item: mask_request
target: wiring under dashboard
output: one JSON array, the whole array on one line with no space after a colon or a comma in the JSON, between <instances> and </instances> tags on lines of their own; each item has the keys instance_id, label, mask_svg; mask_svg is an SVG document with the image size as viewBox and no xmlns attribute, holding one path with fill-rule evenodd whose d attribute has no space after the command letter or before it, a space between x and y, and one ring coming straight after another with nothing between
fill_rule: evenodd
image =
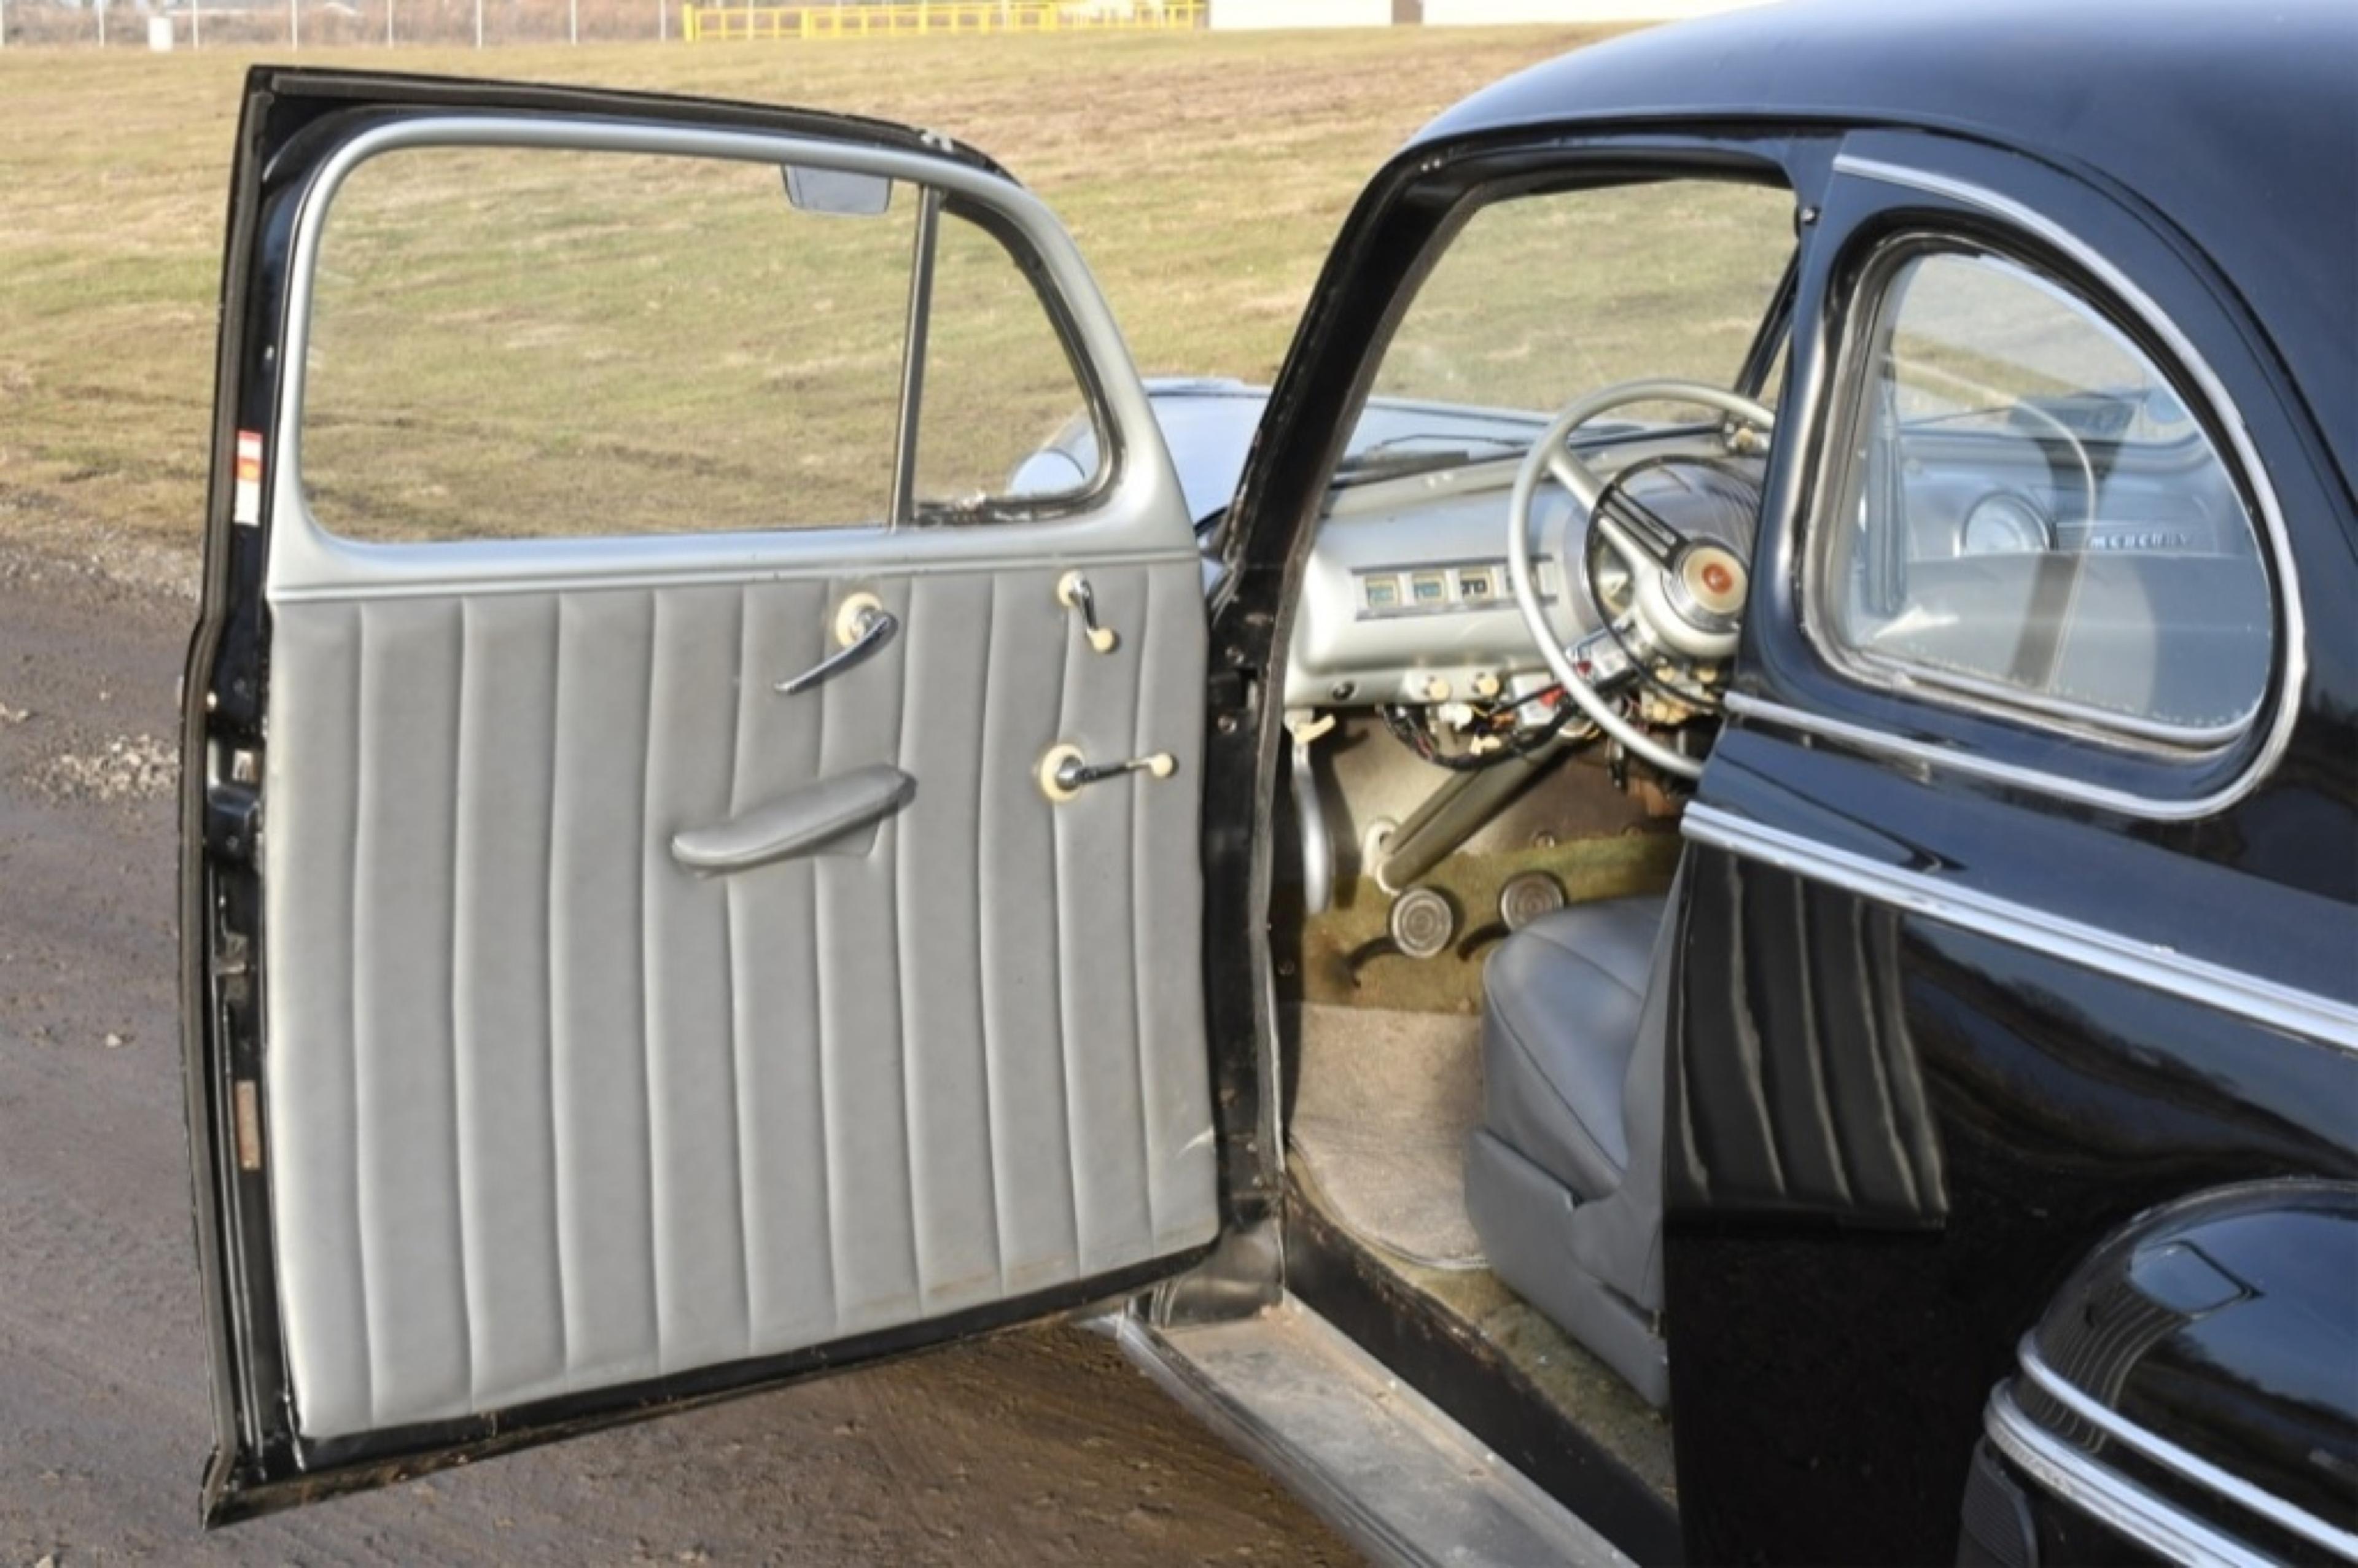
<instances>
[{"instance_id":1,"label":"wiring under dashboard","mask_svg":"<svg viewBox=\"0 0 2358 1568\"><path fill-rule=\"evenodd\" d=\"M1379 709L1387 728L1393 737L1422 761L1449 772L1472 773L1516 757L1528 757L1557 741L1580 710L1565 699L1560 687L1551 687L1514 703L1499 702L1472 708L1470 723L1463 728L1469 738L1463 750L1447 750L1425 711L1391 703ZM1520 709L1543 701L1553 710L1550 719L1526 725L1517 717Z\"/></svg>"}]
</instances>

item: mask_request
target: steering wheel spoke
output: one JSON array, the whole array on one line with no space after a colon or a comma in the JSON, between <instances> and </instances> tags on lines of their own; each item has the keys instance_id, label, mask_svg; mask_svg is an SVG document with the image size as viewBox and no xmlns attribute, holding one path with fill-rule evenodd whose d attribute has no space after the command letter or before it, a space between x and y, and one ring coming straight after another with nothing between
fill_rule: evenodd
<instances>
[{"instance_id":1,"label":"steering wheel spoke","mask_svg":"<svg viewBox=\"0 0 2358 1568\"><path fill-rule=\"evenodd\" d=\"M1602 494L1603 485L1593 471L1571 453L1562 435L1541 444L1549 475L1572 494L1585 514L1593 513Z\"/></svg>"},{"instance_id":2,"label":"steering wheel spoke","mask_svg":"<svg viewBox=\"0 0 2358 1568\"><path fill-rule=\"evenodd\" d=\"M1606 496L1601 505L1591 511L1591 525L1599 529L1633 569L1650 568L1665 573L1674 570L1677 557L1688 543L1686 536L1660 515L1622 490Z\"/></svg>"}]
</instances>

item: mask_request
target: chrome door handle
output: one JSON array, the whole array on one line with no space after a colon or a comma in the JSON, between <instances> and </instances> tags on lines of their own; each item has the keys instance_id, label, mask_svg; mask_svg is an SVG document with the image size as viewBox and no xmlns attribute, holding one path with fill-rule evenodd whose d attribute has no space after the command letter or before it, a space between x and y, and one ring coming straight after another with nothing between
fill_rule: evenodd
<instances>
[{"instance_id":1,"label":"chrome door handle","mask_svg":"<svg viewBox=\"0 0 2358 1568\"><path fill-rule=\"evenodd\" d=\"M895 635L901 623L873 595L860 594L847 600L838 611L834 627L840 647L812 668L774 687L779 694L792 696L805 692L871 656Z\"/></svg>"},{"instance_id":2,"label":"chrome door handle","mask_svg":"<svg viewBox=\"0 0 2358 1568\"><path fill-rule=\"evenodd\" d=\"M1042 758L1037 775L1040 786L1051 801L1060 803L1073 798L1087 785L1131 773L1144 773L1156 779L1167 779L1176 772L1176 760L1170 752L1160 752L1114 762L1090 764L1077 747L1067 743L1054 747Z\"/></svg>"}]
</instances>

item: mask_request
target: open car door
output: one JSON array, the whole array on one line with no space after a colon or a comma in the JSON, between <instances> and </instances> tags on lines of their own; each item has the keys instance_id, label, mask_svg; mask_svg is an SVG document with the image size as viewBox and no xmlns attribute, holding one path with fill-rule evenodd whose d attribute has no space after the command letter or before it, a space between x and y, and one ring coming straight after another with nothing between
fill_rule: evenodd
<instances>
[{"instance_id":1,"label":"open car door","mask_svg":"<svg viewBox=\"0 0 2358 1568\"><path fill-rule=\"evenodd\" d=\"M189 663L184 862L187 1076L220 1436L205 1498L212 1521L1114 1296L1200 1259L1220 1227L1201 958L1206 611L1191 520L1131 363L1078 254L1044 208L979 155L891 125L780 111L599 92L262 69L249 80L233 185L202 617ZM1098 472L1043 473L1022 455L1079 406L1099 425Z\"/></svg>"}]
</instances>

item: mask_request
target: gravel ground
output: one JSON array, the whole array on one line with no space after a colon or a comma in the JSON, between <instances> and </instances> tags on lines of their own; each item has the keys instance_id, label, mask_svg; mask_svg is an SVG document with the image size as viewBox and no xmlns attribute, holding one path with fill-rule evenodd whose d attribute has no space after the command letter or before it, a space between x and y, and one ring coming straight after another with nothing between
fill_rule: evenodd
<instances>
[{"instance_id":1,"label":"gravel ground","mask_svg":"<svg viewBox=\"0 0 2358 1568\"><path fill-rule=\"evenodd\" d=\"M1263 1476L1221 1446L1095 1337L1066 1327L1028 1332L576 1441L202 1537L194 1527L198 1476L210 1438L178 1075L173 993L172 694L190 612L186 598L77 561L0 549L0 1564L124 1562L1015 1563L1348 1563L1352 1554Z\"/></svg>"}]
</instances>

